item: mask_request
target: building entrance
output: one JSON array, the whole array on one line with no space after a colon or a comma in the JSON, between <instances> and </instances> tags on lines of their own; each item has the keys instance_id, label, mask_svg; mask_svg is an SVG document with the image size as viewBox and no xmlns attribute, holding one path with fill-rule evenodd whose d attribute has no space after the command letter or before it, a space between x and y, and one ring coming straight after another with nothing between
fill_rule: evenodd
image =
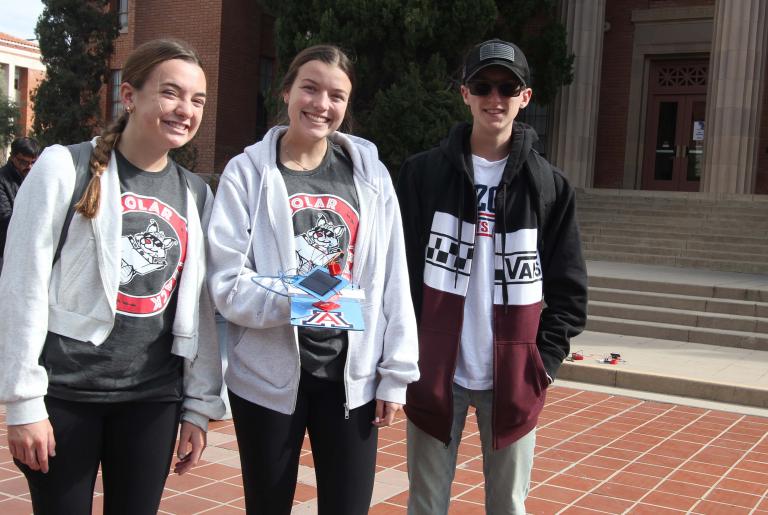
<instances>
[{"instance_id":1,"label":"building entrance","mask_svg":"<svg viewBox=\"0 0 768 515\"><path fill-rule=\"evenodd\" d=\"M648 91L648 106L642 179L642 188L653 190L699 191L704 154L706 92L708 69L708 60L669 60L652 62Z\"/></svg>"}]
</instances>

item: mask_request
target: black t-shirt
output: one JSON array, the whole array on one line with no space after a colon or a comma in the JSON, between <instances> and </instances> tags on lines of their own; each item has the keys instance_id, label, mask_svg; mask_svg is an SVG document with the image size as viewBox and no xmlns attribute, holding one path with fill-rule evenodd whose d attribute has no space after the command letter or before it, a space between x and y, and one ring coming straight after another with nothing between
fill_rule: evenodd
<instances>
[{"instance_id":1,"label":"black t-shirt","mask_svg":"<svg viewBox=\"0 0 768 515\"><path fill-rule=\"evenodd\" d=\"M350 279L354 262L354 252L359 220L359 204L353 177L353 169L351 161L342 148L328 141L328 150L321 164L316 169L305 171L294 171L278 163L287 189L291 208L298 267L297 274L306 274L316 266L326 266L330 261L339 258L345 279ZM342 381L348 341L346 331L334 329L298 328L301 367L307 372L318 378ZM280 151L278 141L277 156Z\"/></svg>"},{"instance_id":2,"label":"black t-shirt","mask_svg":"<svg viewBox=\"0 0 768 515\"><path fill-rule=\"evenodd\" d=\"M161 172L148 172L137 168L116 151L118 172L121 188L122 228L121 249L121 273L114 327L106 340L99 347L49 332L41 359L49 375L49 395L68 400L92 402L120 402L141 400L162 401L180 400L182 396L182 358L171 354L173 336L171 332L176 308L177 286L186 256L187 228L187 186L182 173L171 160Z\"/></svg>"}]
</instances>

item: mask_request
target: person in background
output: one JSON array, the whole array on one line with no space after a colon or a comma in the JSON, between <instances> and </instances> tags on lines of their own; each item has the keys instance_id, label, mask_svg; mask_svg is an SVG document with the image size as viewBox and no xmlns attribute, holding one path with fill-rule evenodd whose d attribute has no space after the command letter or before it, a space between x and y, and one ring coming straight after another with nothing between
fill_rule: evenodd
<instances>
[{"instance_id":1,"label":"person in background","mask_svg":"<svg viewBox=\"0 0 768 515\"><path fill-rule=\"evenodd\" d=\"M8 227L13 210L15 198L19 188L40 153L40 146L34 138L21 137L12 140L10 155L6 164L0 168L0 271L2 267L2 262Z\"/></svg>"},{"instance_id":2,"label":"person in background","mask_svg":"<svg viewBox=\"0 0 768 515\"><path fill-rule=\"evenodd\" d=\"M200 178L171 161L167 152L190 141L198 130L206 101L206 79L197 54L185 42L155 39L134 49L124 65L120 95L125 112L95 140L77 145L78 152L59 145L47 147L19 191L8 234L5 271L0 278L4 314L0 319L0 399L7 406L8 444L15 463L26 476L35 514L90 515L97 472L101 465L105 514L148 515L157 513L172 458L180 419L181 423L175 471L181 475L197 463L204 448L209 418L218 418L225 410L220 398L221 366L206 278L205 231L214 196ZM81 197L75 194L78 175L88 183ZM78 199L70 223L65 227L72 200ZM91 159L75 159L84 149Z\"/></svg>"}]
</instances>

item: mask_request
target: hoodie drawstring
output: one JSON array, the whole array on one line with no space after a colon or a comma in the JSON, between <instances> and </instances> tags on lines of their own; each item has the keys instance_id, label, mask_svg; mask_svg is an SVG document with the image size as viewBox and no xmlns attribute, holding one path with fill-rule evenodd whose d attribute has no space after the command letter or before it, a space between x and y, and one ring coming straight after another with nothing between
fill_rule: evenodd
<instances>
[{"instance_id":1,"label":"hoodie drawstring","mask_svg":"<svg viewBox=\"0 0 768 515\"><path fill-rule=\"evenodd\" d=\"M502 296L505 313L506 316L508 313L508 297L506 272L506 241L507 227L506 223L507 203L507 185L505 181L503 185L502 195L503 193L502 204L502 268Z\"/></svg>"},{"instance_id":2,"label":"hoodie drawstring","mask_svg":"<svg viewBox=\"0 0 768 515\"><path fill-rule=\"evenodd\" d=\"M235 282L227 297L226 302L230 306L238 290L238 287L247 258L250 252L255 232L255 228L261 201L264 182L266 174L266 170L262 169L257 195L256 206L252 216L248 241L242 257Z\"/></svg>"},{"instance_id":3,"label":"hoodie drawstring","mask_svg":"<svg viewBox=\"0 0 768 515\"><path fill-rule=\"evenodd\" d=\"M461 250L463 226L464 204L464 193L465 189L464 180L460 180L460 185L459 210L457 237L458 241L457 246L457 254L454 260L454 288L457 288L459 271L459 267L458 264Z\"/></svg>"}]
</instances>

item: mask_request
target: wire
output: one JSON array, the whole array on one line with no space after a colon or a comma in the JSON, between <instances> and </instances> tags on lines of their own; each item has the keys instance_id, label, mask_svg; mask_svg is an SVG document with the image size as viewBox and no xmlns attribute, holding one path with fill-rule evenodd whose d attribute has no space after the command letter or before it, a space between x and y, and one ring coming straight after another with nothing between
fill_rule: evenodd
<instances>
[{"instance_id":1,"label":"wire","mask_svg":"<svg viewBox=\"0 0 768 515\"><path fill-rule=\"evenodd\" d=\"M279 281L283 285L284 289L288 289L288 287L293 285L298 278L303 277L295 274L289 275L282 271L279 271L278 275L257 275L252 277L252 282L258 286L272 293L286 297L290 297L289 294L276 290L257 281L257 279L274 279Z\"/></svg>"}]
</instances>

